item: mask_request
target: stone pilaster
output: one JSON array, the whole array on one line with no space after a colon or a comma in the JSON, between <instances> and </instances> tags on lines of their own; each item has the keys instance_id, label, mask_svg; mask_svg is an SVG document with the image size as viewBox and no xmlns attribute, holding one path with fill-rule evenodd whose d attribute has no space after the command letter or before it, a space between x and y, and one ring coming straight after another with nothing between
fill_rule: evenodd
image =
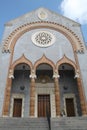
<instances>
[{"instance_id":1,"label":"stone pilaster","mask_svg":"<svg viewBox=\"0 0 87 130\"><path fill-rule=\"evenodd\" d=\"M59 84L59 80L58 82L59 74L58 76L57 71L55 71L53 76L54 80L55 93L55 97L56 111L56 116L60 116L60 110L61 112L60 107L60 95Z\"/></svg>"},{"instance_id":2,"label":"stone pilaster","mask_svg":"<svg viewBox=\"0 0 87 130\"><path fill-rule=\"evenodd\" d=\"M33 70L30 76L31 80L30 91L30 116L33 117L35 116L35 82L36 74L35 76L34 72Z\"/></svg>"},{"instance_id":3,"label":"stone pilaster","mask_svg":"<svg viewBox=\"0 0 87 130\"><path fill-rule=\"evenodd\" d=\"M77 77L77 82L79 94L81 106L82 112L83 117L85 115L87 115L87 110L86 101L83 88L82 87L81 78Z\"/></svg>"},{"instance_id":4,"label":"stone pilaster","mask_svg":"<svg viewBox=\"0 0 87 130\"><path fill-rule=\"evenodd\" d=\"M6 86L5 92L4 103L3 107L3 111L2 115L5 116L9 116L9 111L10 107L9 109L10 105L10 97L11 93L12 79L14 78L12 70L10 70L9 73Z\"/></svg>"}]
</instances>

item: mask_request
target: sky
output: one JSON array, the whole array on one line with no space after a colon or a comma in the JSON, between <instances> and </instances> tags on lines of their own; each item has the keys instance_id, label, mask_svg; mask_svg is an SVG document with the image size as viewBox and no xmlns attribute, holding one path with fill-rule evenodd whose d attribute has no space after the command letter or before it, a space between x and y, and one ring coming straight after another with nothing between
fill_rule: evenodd
<instances>
[{"instance_id":1,"label":"sky","mask_svg":"<svg viewBox=\"0 0 87 130\"><path fill-rule=\"evenodd\" d=\"M39 8L42 7L49 9L57 13L65 16L81 24L82 31L84 39L84 40L87 44L87 0L0 0L0 41L1 41L4 31L4 24L11 20L12 20L21 16L29 12Z\"/></svg>"}]
</instances>

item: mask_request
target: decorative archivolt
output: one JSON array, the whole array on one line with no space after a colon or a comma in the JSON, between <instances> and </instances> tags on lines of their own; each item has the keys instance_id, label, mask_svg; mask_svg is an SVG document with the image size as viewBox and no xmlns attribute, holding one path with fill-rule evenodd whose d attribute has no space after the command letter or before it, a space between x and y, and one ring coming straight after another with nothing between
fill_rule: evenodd
<instances>
[{"instance_id":1,"label":"decorative archivolt","mask_svg":"<svg viewBox=\"0 0 87 130\"><path fill-rule=\"evenodd\" d=\"M73 67L73 68L75 72L75 77L73 78L80 78L81 77L79 69L77 65L71 60L64 55L63 58L60 59L56 64L56 70L59 70L60 65L65 64L65 63L68 64Z\"/></svg>"},{"instance_id":2,"label":"decorative archivolt","mask_svg":"<svg viewBox=\"0 0 87 130\"><path fill-rule=\"evenodd\" d=\"M77 67L75 63L64 55L63 58L62 58L56 63L56 67L58 70L60 65L65 63L70 65L75 69L73 70L77 71Z\"/></svg>"},{"instance_id":3,"label":"decorative archivolt","mask_svg":"<svg viewBox=\"0 0 87 130\"><path fill-rule=\"evenodd\" d=\"M55 64L49 59L44 55L40 58L40 59L35 62L34 66L34 70L36 70L37 66L39 66L39 65L44 63L50 65L53 69L54 71L55 69Z\"/></svg>"},{"instance_id":4,"label":"decorative archivolt","mask_svg":"<svg viewBox=\"0 0 87 130\"><path fill-rule=\"evenodd\" d=\"M24 33L37 28L47 28L52 29L58 31L67 37L68 39L71 43L74 51L79 52L84 52L84 45L79 38L73 31L66 27L60 24L52 22L46 21L38 21L36 22L28 23L21 26L14 30L6 39L4 43L3 50L3 52L12 52L14 49L14 45L15 47L16 42L19 38L20 36L24 34Z\"/></svg>"},{"instance_id":5,"label":"decorative archivolt","mask_svg":"<svg viewBox=\"0 0 87 130\"><path fill-rule=\"evenodd\" d=\"M10 67L10 69L14 71L14 68L19 64L23 63L27 64L30 68L30 71L33 67L33 66L31 62L32 61L29 61L23 54L19 59L14 62Z\"/></svg>"},{"instance_id":6,"label":"decorative archivolt","mask_svg":"<svg viewBox=\"0 0 87 130\"><path fill-rule=\"evenodd\" d=\"M49 59L44 55L38 60L36 61L34 65L33 65L31 61L29 61L23 54L22 57L17 60L10 66L9 73L8 77L10 78L14 78L14 70L17 65L23 63L27 64L30 68L31 71L30 78L36 78L36 71L37 67L41 64L47 64L51 66L53 70L53 78L59 78L60 77L58 73L59 66L65 63L70 65L74 68L75 72L75 77L73 78L79 78L80 76L79 70L74 62L69 59L64 55L63 58L60 59L56 64L56 65Z\"/></svg>"},{"instance_id":7,"label":"decorative archivolt","mask_svg":"<svg viewBox=\"0 0 87 130\"><path fill-rule=\"evenodd\" d=\"M39 65L44 63L50 65L53 69L54 71L55 69L55 65L52 61L45 57L47 56L43 55L40 59L36 61L34 65L33 65L31 61L29 61L23 54L19 59L14 62L10 67L9 74L9 78L13 78L12 75L13 77L14 70L17 65L23 63L27 64L30 68L31 72L32 75L34 72L34 75L37 68L38 65L39 67Z\"/></svg>"}]
</instances>

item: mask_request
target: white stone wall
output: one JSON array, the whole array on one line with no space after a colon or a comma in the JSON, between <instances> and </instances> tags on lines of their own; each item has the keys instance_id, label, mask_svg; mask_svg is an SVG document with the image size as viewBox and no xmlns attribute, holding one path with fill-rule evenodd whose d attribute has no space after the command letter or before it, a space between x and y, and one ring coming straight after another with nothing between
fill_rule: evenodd
<instances>
[{"instance_id":1,"label":"white stone wall","mask_svg":"<svg viewBox=\"0 0 87 130\"><path fill-rule=\"evenodd\" d=\"M79 63L81 74L83 86L84 93L86 97L86 102L87 100L87 49L84 54L78 54Z\"/></svg>"},{"instance_id":2,"label":"white stone wall","mask_svg":"<svg viewBox=\"0 0 87 130\"><path fill-rule=\"evenodd\" d=\"M10 59L10 54L2 53L0 59L1 63L0 64L0 116L2 116L3 103L4 101L4 96L6 85L8 74L9 65Z\"/></svg>"}]
</instances>

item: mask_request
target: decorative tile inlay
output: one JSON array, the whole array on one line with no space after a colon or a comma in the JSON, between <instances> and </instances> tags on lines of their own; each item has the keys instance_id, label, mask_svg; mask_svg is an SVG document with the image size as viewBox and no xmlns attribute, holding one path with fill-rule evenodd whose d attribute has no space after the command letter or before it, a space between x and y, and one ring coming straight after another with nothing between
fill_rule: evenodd
<instances>
[{"instance_id":1,"label":"decorative tile inlay","mask_svg":"<svg viewBox=\"0 0 87 130\"><path fill-rule=\"evenodd\" d=\"M36 32L33 36L32 34L32 40L34 44L40 47L47 47L51 45L55 42L55 36L51 33L47 31L38 31L40 32Z\"/></svg>"}]
</instances>

